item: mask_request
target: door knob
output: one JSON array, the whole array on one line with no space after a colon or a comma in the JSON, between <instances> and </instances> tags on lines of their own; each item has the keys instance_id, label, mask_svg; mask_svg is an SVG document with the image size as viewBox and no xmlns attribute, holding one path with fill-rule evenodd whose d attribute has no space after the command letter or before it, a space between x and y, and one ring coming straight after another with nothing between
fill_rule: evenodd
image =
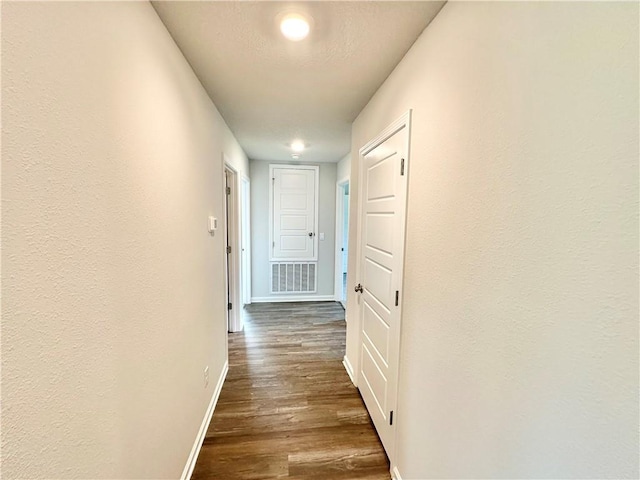
<instances>
[{"instance_id":1,"label":"door knob","mask_svg":"<svg viewBox=\"0 0 640 480\"><path fill-rule=\"evenodd\" d=\"M309 232L308 235L309 237L313 237L314 235L314 233L313 232Z\"/></svg>"},{"instance_id":2,"label":"door knob","mask_svg":"<svg viewBox=\"0 0 640 480\"><path fill-rule=\"evenodd\" d=\"M355 292L358 292L362 293L363 292L363 288L361 284L358 284L355 288Z\"/></svg>"}]
</instances>

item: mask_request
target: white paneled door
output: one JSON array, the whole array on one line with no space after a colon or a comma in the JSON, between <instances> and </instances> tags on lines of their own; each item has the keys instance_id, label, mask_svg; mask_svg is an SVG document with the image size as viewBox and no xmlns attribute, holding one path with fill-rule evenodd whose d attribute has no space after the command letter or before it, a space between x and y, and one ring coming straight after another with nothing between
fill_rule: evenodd
<instances>
[{"instance_id":1,"label":"white paneled door","mask_svg":"<svg viewBox=\"0 0 640 480\"><path fill-rule=\"evenodd\" d=\"M317 260L317 216L318 166L280 166L272 165L270 169L272 176L272 242L271 260L289 260L312 261Z\"/></svg>"},{"instance_id":2,"label":"white paneled door","mask_svg":"<svg viewBox=\"0 0 640 480\"><path fill-rule=\"evenodd\" d=\"M401 303L405 229L409 136L409 112L360 151L360 178L361 192L359 209L360 219L359 271L356 289L360 294L360 365L358 375L358 387L389 458L392 459L395 436L398 371L400 340Z\"/></svg>"}]
</instances>

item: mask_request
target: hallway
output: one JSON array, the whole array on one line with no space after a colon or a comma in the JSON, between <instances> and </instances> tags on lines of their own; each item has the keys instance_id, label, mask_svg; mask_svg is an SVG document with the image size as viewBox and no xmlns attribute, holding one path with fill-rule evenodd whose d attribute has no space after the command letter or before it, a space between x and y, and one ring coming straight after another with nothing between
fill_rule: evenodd
<instances>
[{"instance_id":1,"label":"hallway","mask_svg":"<svg viewBox=\"0 0 640 480\"><path fill-rule=\"evenodd\" d=\"M193 474L193 479L233 478L244 479L271 478L338 479L389 479L389 464L357 391L350 381L341 363L345 347L344 310L335 302L307 303L251 304L246 309L244 332L229 334L229 371Z\"/></svg>"},{"instance_id":2,"label":"hallway","mask_svg":"<svg viewBox=\"0 0 640 480\"><path fill-rule=\"evenodd\" d=\"M0 478L8 480L303 479L640 479L640 207L640 0L622 2L392 1L72 1L0 1L2 57L1 81L0 284Z\"/></svg>"}]
</instances>

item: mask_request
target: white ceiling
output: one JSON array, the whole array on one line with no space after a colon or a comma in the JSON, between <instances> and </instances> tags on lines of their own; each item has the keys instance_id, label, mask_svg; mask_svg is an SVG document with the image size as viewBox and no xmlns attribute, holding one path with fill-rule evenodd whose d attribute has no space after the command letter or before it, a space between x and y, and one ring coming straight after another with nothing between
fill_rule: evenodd
<instances>
[{"instance_id":1,"label":"white ceiling","mask_svg":"<svg viewBox=\"0 0 640 480\"><path fill-rule=\"evenodd\" d=\"M299 2L241 1L155 1L154 7L250 159L276 161L291 160L290 141L298 137L308 145L300 160L310 162L336 162L349 151L351 123L424 29L440 10L444 2L426 1L321 1ZM279 32L276 16L291 10L311 16L313 24L309 37L299 42L288 41Z\"/></svg>"}]
</instances>

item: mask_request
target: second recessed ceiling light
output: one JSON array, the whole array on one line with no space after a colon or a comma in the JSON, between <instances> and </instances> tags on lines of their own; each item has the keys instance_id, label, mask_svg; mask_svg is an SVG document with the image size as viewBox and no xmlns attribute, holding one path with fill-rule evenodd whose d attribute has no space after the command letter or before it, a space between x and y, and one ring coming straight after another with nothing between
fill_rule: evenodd
<instances>
[{"instance_id":1,"label":"second recessed ceiling light","mask_svg":"<svg viewBox=\"0 0 640 480\"><path fill-rule=\"evenodd\" d=\"M304 151L305 147L304 143L300 140L294 140L291 144L291 148L294 152L299 153L303 151Z\"/></svg>"}]
</instances>

